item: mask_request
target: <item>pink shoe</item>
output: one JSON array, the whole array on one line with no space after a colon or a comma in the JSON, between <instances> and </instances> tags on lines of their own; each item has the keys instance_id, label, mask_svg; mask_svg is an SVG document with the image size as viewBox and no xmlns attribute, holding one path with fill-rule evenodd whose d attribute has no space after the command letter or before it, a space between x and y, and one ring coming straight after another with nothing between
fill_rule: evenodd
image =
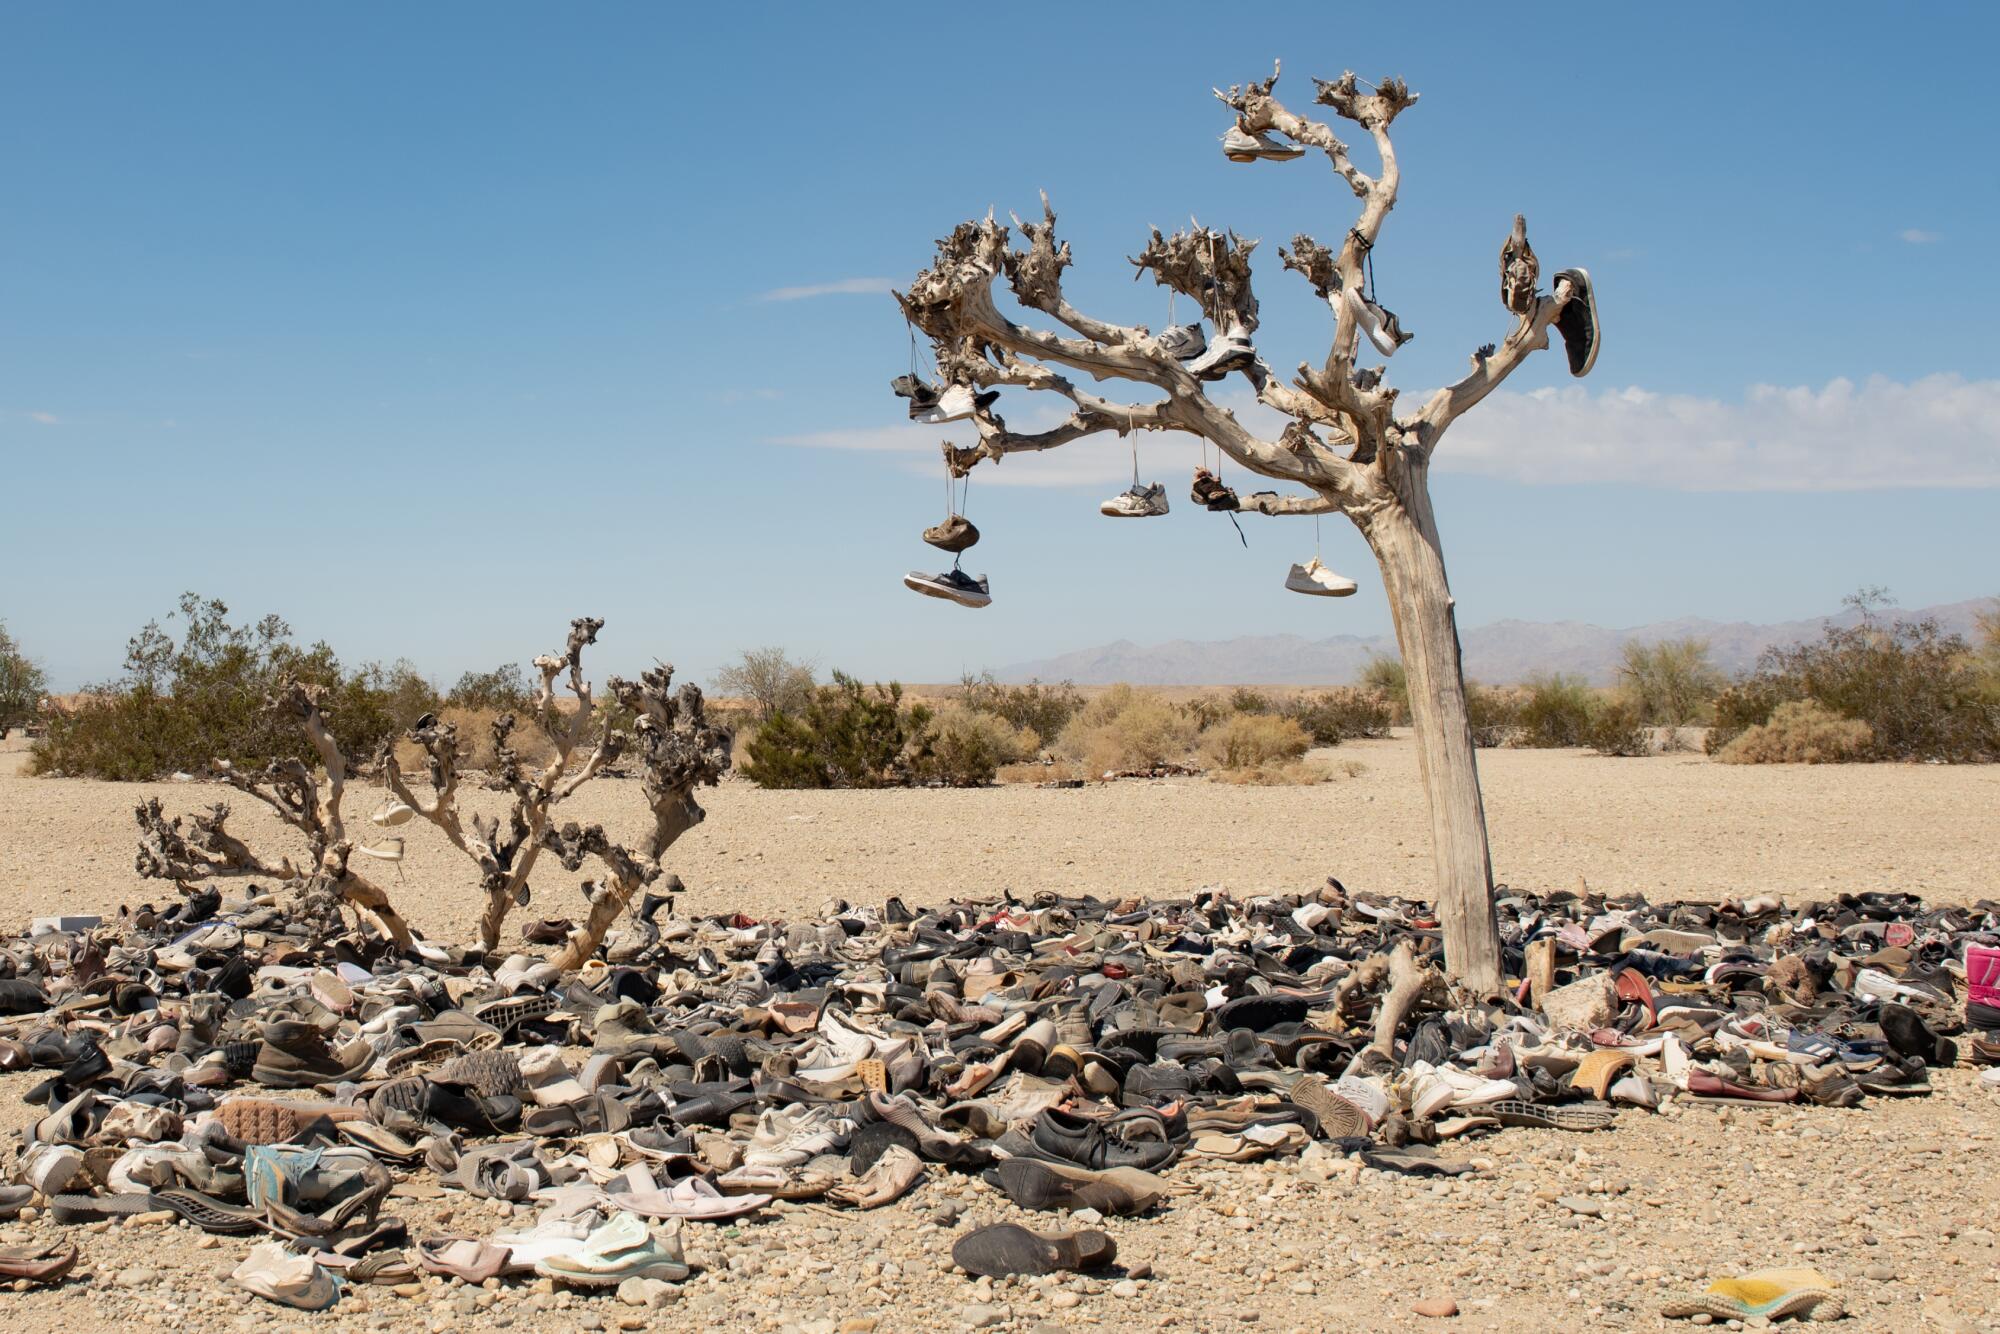
<instances>
[{"instance_id":1,"label":"pink shoe","mask_svg":"<svg viewBox=\"0 0 2000 1334\"><path fill-rule=\"evenodd\" d=\"M1969 1002L2000 1008L2000 948L1971 944L1965 948L1965 966Z\"/></svg>"}]
</instances>

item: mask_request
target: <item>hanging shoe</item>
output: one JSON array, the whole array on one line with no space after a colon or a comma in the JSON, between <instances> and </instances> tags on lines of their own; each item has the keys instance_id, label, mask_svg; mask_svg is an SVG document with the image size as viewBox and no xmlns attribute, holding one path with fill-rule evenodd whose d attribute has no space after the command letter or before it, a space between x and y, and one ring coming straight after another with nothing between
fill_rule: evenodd
<instances>
[{"instance_id":1,"label":"hanging shoe","mask_svg":"<svg viewBox=\"0 0 2000 1334\"><path fill-rule=\"evenodd\" d=\"M922 535L924 541L932 546L951 553L958 553L968 549L979 541L980 533L965 517L953 514L941 523L925 529Z\"/></svg>"},{"instance_id":2,"label":"hanging shoe","mask_svg":"<svg viewBox=\"0 0 2000 1334\"><path fill-rule=\"evenodd\" d=\"M909 400L908 414L913 421L923 419L924 415L937 407L939 400L938 390L913 375L901 375L892 380L892 390L898 396Z\"/></svg>"},{"instance_id":3,"label":"hanging shoe","mask_svg":"<svg viewBox=\"0 0 2000 1334\"><path fill-rule=\"evenodd\" d=\"M1142 487L1135 483L1132 488L1100 504L1100 513L1112 517L1152 517L1168 514L1169 508L1163 485L1158 483Z\"/></svg>"},{"instance_id":4,"label":"hanging shoe","mask_svg":"<svg viewBox=\"0 0 2000 1334\"><path fill-rule=\"evenodd\" d=\"M997 389L976 393L968 386L955 384L947 387L928 410L920 412L913 400L910 414L912 419L929 424L939 424L969 419L978 411L989 407L999 398Z\"/></svg>"},{"instance_id":5,"label":"hanging shoe","mask_svg":"<svg viewBox=\"0 0 2000 1334\"><path fill-rule=\"evenodd\" d=\"M1355 320L1379 353L1385 357L1390 356L1404 343L1410 341L1412 335L1403 332L1394 313L1362 296L1351 287L1329 300L1344 300L1353 313Z\"/></svg>"},{"instance_id":6,"label":"hanging shoe","mask_svg":"<svg viewBox=\"0 0 2000 1334\"><path fill-rule=\"evenodd\" d=\"M928 596L953 601L961 605L976 608L988 606L991 601L988 579L982 576L976 580L956 569L937 574L927 574L916 570L906 574L903 581L906 587Z\"/></svg>"},{"instance_id":7,"label":"hanging shoe","mask_svg":"<svg viewBox=\"0 0 2000 1334\"><path fill-rule=\"evenodd\" d=\"M1284 586L1289 590L1307 595L1341 597L1353 595L1357 590L1356 582L1326 567L1316 557L1307 563L1292 565Z\"/></svg>"},{"instance_id":8,"label":"hanging shoe","mask_svg":"<svg viewBox=\"0 0 2000 1334\"><path fill-rule=\"evenodd\" d=\"M1221 483L1215 475L1204 468L1196 468L1191 489L1191 497L1194 502L1213 512L1229 512L1239 509L1239 500L1235 491Z\"/></svg>"},{"instance_id":9,"label":"hanging shoe","mask_svg":"<svg viewBox=\"0 0 2000 1334\"><path fill-rule=\"evenodd\" d=\"M1593 286L1586 270L1577 268L1560 271L1555 280L1558 285L1566 281L1571 284L1571 294L1556 316L1555 323L1564 341L1571 374L1580 377L1587 375L1594 365L1601 343L1601 331Z\"/></svg>"},{"instance_id":10,"label":"hanging shoe","mask_svg":"<svg viewBox=\"0 0 2000 1334\"><path fill-rule=\"evenodd\" d=\"M1206 350L1207 344L1205 334L1200 322L1171 326L1163 331L1156 340L1162 349L1178 360L1187 361L1199 356Z\"/></svg>"},{"instance_id":11,"label":"hanging shoe","mask_svg":"<svg viewBox=\"0 0 2000 1334\"><path fill-rule=\"evenodd\" d=\"M1222 138L1225 154L1231 161L1247 163L1262 159L1279 161L1296 159L1304 155L1305 150L1298 146L1281 142L1262 132L1252 132L1244 128L1239 121Z\"/></svg>"},{"instance_id":12,"label":"hanging shoe","mask_svg":"<svg viewBox=\"0 0 2000 1334\"><path fill-rule=\"evenodd\" d=\"M1205 351L1185 363L1187 370L1198 378L1205 380L1219 380L1232 371L1248 365L1255 359L1255 352L1248 335L1239 324L1232 323Z\"/></svg>"}]
</instances>

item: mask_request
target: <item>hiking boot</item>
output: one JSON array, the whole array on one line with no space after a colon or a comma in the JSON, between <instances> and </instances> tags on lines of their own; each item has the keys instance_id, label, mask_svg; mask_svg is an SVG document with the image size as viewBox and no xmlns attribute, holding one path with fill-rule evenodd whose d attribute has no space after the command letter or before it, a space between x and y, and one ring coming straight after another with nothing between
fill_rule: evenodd
<instances>
[{"instance_id":1,"label":"hiking boot","mask_svg":"<svg viewBox=\"0 0 2000 1334\"><path fill-rule=\"evenodd\" d=\"M251 1076L257 1083L276 1088L302 1088L356 1078L374 1061L375 1053L365 1039L358 1038L335 1050L320 1029L305 1021L275 1020L264 1026L264 1041L257 1055Z\"/></svg>"},{"instance_id":2,"label":"hiking boot","mask_svg":"<svg viewBox=\"0 0 2000 1334\"><path fill-rule=\"evenodd\" d=\"M1205 468L1196 468L1192 484L1191 497L1194 502L1213 512L1235 511L1240 507L1236 491L1222 484L1216 476Z\"/></svg>"},{"instance_id":3,"label":"hiking boot","mask_svg":"<svg viewBox=\"0 0 2000 1334\"><path fill-rule=\"evenodd\" d=\"M921 419L923 414L936 408L939 400L938 390L913 375L901 375L892 380L892 390L896 396L909 400L908 414L912 420Z\"/></svg>"},{"instance_id":4,"label":"hiking boot","mask_svg":"<svg viewBox=\"0 0 2000 1334\"><path fill-rule=\"evenodd\" d=\"M1569 298L1556 314L1555 324L1563 339L1571 375L1578 377L1586 376L1594 365L1601 343L1601 332L1593 285L1586 269L1565 269L1554 276L1558 291L1566 281L1571 287Z\"/></svg>"},{"instance_id":5,"label":"hiking boot","mask_svg":"<svg viewBox=\"0 0 2000 1334\"><path fill-rule=\"evenodd\" d=\"M1169 512L1164 486L1158 483L1142 487L1136 484L1122 493L1101 503L1099 512L1110 517L1152 517L1164 515Z\"/></svg>"},{"instance_id":6,"label":"hiking boot","mask_svg":"<svg viewBox=\"0 0 2000 1334\"><path fill-rule=\"evenodd\" d=\"M925 529L922 536L926 543L942 550L956 554L970 548L979 541L980 533L965 517L953 514L939 524Z\"/></svg>"},{"instance_id":7,"label":"hiking boot","mask_svg":"<svg viewBox=\"0 0 2000 1334\"><path fill-rule=\"evenodd\" d=\"M1081 1272L1110 1265L1116 1254L1116 1245L1107 1234L1093 1231L1042 1234L1011 1223L981 1227L960 1237L952 1249L953 1262L969 1273L991 1277L1050 1274L1061 1271Z\"/></svg>"},{"instance_id":8,"label":"hiking boot","mask_svg":"<svg viewBox=\"0 0 2000 1334\"><path fill-rule=\"evenodd\" d=\"M928 596L952 601L967 607L980 608L989 605L991 601L989 581L984 575L976 580L956 568L935 575L914 571L905 575L903 581L906 587Z\"/></svg>"},{"instance_id":9,"label":"hiking boot","mask_svg":"<svg viewBox=\"0 0 2000 1334\"><path fill-rule=\"evenodd\" d=\"M1316 596L1345 597L1354 594L1358 587L1355 581L1325 567L1316 557L1306 564L1292 564L1284 585L1289 591Z\"/></svg>"},{"instance_id":10,"label":"hiking boot","mask_svg":"<svg viewBox=\"0 0 2000 1334\"><path fill-rule=\"evenodd\" d=\"M1232 162L1247 163L1263 160L1283 161L1296 159L1304 155L1305 149L1296 145L1282 142L1263 132L1252 132L1238 122L1221 138L1225 155Z\"/></svg>"}]
</instances>

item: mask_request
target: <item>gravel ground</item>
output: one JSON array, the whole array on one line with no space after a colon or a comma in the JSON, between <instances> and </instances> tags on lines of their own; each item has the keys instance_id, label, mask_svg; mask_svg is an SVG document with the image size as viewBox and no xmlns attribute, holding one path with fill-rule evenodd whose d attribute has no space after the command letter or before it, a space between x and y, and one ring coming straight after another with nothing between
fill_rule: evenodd
<instances>
[{"instance_id":1,"label":"gravel ground","mask_svg":"<svg viewBox=\"0 0 2000 1334\"><path fill-rule=\"evenodd\" d=\"M315 1316L251 1300L225 1279L247 1245L160 1223L61 1230L38 1218L0 1227L0 1244L69 1235L84 1248L83 1282L0 1295L0 1330L309 1329L431 1331L648 1329L867 1330L1208 1330L1681 1328L1657 1315L1660 1291L1754 1268L1808 1263L1842 1280L1853 1330L1995 1329L2000 1263L1987 1178L2000 1112L1969 1070L1934 1072L1935 1094L1850 1109L1669 1107L1657 1116L1629 1109L1602 1135L1516 1129L1450 1148L1481 1170L1449 1184L1382 1174L1319 1150L1279 1164L1180 1166L1171 1177L1193 1189L1150 1218L1105 1223L1120 1243L1119 1272L1054 1282L973 1284L950 1268L949 1244L965 1225L1010 1219L1050 1227L974 1180L938 1175L893 1207L862 1215L788 1204L739 1227L689 1226L689 1257L700 1271L658 1310L521 1286L496 1293L429 1282L406 1292L370 1288ZM1413 752L1399 740L1344 746L1330 758L1362 761L1366 771L1317 788L1234 788L1194 781L1131 783L1073 791L766 793L732 782L705 798L711 818L675 850L691 909L803 916L831 896L922 900L1011 889L1165 893L1214 882L1242 891L1307 885L1331 870L1355 887L1422 892L1429 867ZM1498 876L1518 886L1641 889L1666 897L1895 887L1950 901L1992 894L1993 815L2000 810L2000 769L1897 766L1726 768L1691 757L1607 761L1566 751L1483 754ZM105 910L161 891L133 875L131 806L151 792L181 811L223 795L201 784L136 786L28 779L0 754L0 922L12 929L36 912ZM412 824L399 902L431 934L462 935L472 914L463 867L427 827ZM396 1205L417 1232L497 1230L505 1208L406 1181ZM638 798L628 782L603 780L566 807L566 817L633 829ZM0 1131L23 1126L31 1075L0 1076ZM237 831L270 847L284 831L239 801ZM559 867L537 877L540 913L571 902ZM1445 1296L1459 1307L1454 1319L1417 1318L1413 1303Z\"/></svg>"}]
</instances>

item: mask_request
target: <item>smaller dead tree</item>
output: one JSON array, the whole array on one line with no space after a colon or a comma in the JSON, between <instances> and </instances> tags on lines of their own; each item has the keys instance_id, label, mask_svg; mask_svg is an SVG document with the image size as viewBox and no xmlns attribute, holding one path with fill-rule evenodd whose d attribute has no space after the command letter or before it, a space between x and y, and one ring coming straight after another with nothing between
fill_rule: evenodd
<instances>
[{"instance_id":1,"label":"smaller dead tree","mask_svg":"<svg viewBox=\"0 0 2000 1334\"><path fill-rule=\"evenodd\" d=\"M292 680L266 699L269 710L300 725L320 756L323 778L300 760L273 761L260 771L246 772L223 760L213 763L215 776L272 809L282 821L304 835L308 853L302 865L284 857L274 863L258 855L226 829L230 806L215 802L203 813L167 820L156 798L135 808L141 839L134 866L142 877L171 880L185 892L197 881L221 877L264 876L299 887L302 897L345 904L403 951L412 948L411 931L384 891L348 867L353 845L347 836L342 808L349 768L320 711L317 689Z\"/></svg>"},{"instance_id":2,"label":"smaller dead tree","mask_svg":"<svg viewBox=\"0 0 2000 1334\"><path fill-rule=\"evenodd\" d=\"M584 617L573 619L563 655L543 655L533 660L541 679L535 702L538 723L552 741L556 752L547 764L532 770L524 766L508 741L517 720L508 712L493 722L497 757L495 783L515 796L505 821L475 814L467 822L458 810L459 752L456 726L427 716L406 734L425 751L433 795L426 801L411 790L396 759L393 742L385 743L379 758L386 785L398 800L434 825L478 867L486 900L478 925L483 948L490 951L498 947L502 925L511 908L530 900L529 880L549 826L551 811L599 773L619 754L623 741L608 717L594 719L592 688L582 675L581 656L605 623L600 618ZM600 729L593 749L576 772L567 773L571 759L596 720ZM575 705L568 712L556 706L556 682L564 674Z\"/></svg>"},{"instance_id":3,"label":"smaller dead tree","mask_svg":"<svg viewBox=\"0 0 2000 1334\"><path fill-rule=\"evenodd\" d=\"M730 733L707 722L703 692L691 682L672 690L672 667L663 664L645 672L637 683L614 677L606 684L616 700L635 715L632 743L642 766L642 788L653 817L653 828L637 852L611 841L601 826L568 824L544 834L543 841L571 872L580 869L586 856L596 856L609 872L608 880L585 886L591 906L586 920L550 960L561 969L575 969L592 957L608 930L634 898L662 875L662 855L682 835L706 818L693 792L700 785L715 785L730 764Z\"/></svg>"}]
</instances>

